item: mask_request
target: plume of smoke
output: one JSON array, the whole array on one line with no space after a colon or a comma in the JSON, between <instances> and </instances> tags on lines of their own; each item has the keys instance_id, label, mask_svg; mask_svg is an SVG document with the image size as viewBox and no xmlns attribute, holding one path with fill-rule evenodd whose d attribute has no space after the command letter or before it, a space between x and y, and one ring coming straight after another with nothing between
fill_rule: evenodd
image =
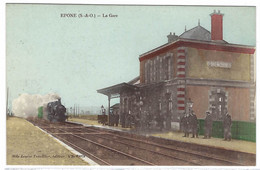
<instances>
[{"instance_id":1,"label":"plume of smoke","mask_svg":"<svg viewBox=\"0 0 260 170\"><path fill-rule=\"evenodd\" d=\"M38 116L38 108L41 106L47 105L47 103L54 101L56 101L61 98L60 97L59 95L52 93L53 94L42 95L36 94L32 95L26 93L22 94L17 98L13 100L12 105L12 111L15 116L20 117L26 118L30 117L34 117Z\"/></svg>"}]
</instances>

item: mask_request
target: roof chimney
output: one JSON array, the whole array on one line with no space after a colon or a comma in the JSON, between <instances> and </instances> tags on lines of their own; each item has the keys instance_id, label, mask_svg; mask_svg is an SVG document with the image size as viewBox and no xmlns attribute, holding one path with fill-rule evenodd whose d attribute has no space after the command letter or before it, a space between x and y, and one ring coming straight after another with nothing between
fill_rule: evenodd
<instances>
[{"instance_id":1,"label":"roof chimney","mask_svg":"<svg viewBox=\"0 0 260 170\"><path fill-rule=\"evenodd\" d=\"M215 9L214 11L211 15L210 13L211 19L211 40L223 40L223 18L224 14L220 13L220 11L219 9L217 14Z\"/></svg>"},{"instance_id":2,"label":"roof chimney","mask_svg":"<svg viewBox=\"0 0 260 170\"><path fill-rule=\"evenodd\" d=\"M174 32L173 35L171 31L170 33L167 37L168 39L168 43L172 42L178 39L178 38L177 34L176 36Z\"/></svg>"}]
</instances>

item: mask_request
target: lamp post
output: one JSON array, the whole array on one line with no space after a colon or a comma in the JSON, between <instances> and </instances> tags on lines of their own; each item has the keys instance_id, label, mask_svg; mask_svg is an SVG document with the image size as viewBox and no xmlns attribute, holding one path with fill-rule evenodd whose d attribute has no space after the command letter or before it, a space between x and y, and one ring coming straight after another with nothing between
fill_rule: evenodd
<instances>
[{"instance_id":1,"label":"lamp post","mask_svg":"<svg viewBox=\"0 0 260 170\"><path fill-rule=\"evenodd\" d=\"M143 103L142 98L140 95L139 108L140 106L139 111L139 124L141 129L143 129L143 128L144 122L143 124L144 119L143 121L142 109Z\"/></svg>"},{"instance_id":2,"label":"lamp post","mask_svg":"<svg viewBox=\"0 0 260 170\"><path fill-rule=\"evenodd\" d=\"M103 104L101 107L101 114L104 115L105 115L104 108Z\"/></svg>"},{"instance_id":3,"label":"lamp post","mask_svg":"<svg viewBox=\"0 0 260 170\"><path fill-rule=\"evenodd\" d=\"M168 92L164 95L166 95L167 105L166 120L166 129L170 129L171 127L171 116L170 112L171 112L170 108L171 104L171 98L170 100L171 93Z\"/></svg>"},{"instance_id":4,"label":"lamp post","mask_svg":"<svg viewBox=\"0 0 260 170\"><path fill-rule=\"evenodd\" d=\"M190 98L189 98L187 102L186 103L187 111L186 116L188 113L189 115L191 111L193 106L193 103Z\"/></svg>"},{"instance_id":5,"label":"lamp post","mask_svg":"<svg viewBox=\"0 0 260 170\"><path fill-rule=\"evenodd\" d=\"M110 126L111 125L110 118L110 105L111 95L108 95L108 125Z\"/></svg>"}]
</instances>

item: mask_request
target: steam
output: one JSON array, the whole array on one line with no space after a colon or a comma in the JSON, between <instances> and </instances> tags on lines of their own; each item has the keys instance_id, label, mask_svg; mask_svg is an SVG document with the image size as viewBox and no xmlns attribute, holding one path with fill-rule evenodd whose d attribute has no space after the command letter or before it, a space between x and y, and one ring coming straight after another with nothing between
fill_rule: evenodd
<instances>
[{"instance_id":1,"label":"steam","mask_svg":"<svg viewBox=\"0 0 260 170\"><path fill-rule=\"evenodd\" d=\"M24 93L26 94L21 94L18 98L14 99L12 103L12 111L14 115L15 116L25 118L38 116L38 109L39 107L44 105L46 106L48 102L57 101L61 97L56 94L52 94L42 95L36 94L32 95L28 94Z\"/></svg>"}]
</instances>

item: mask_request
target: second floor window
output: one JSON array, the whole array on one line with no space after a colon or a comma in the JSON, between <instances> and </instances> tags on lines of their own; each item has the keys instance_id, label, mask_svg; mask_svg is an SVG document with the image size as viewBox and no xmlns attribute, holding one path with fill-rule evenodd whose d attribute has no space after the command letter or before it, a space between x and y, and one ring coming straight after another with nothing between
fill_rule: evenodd
<instances>
[{"instance_id":1,"label":"second floor window","mask_svg":"<svg viewBox=\"0 0 260 170\"><path fill-rule=\"evenodd\" d=\"M145 62L145 83L152 83L171 79L173 76L173 59L171 56L167 55L168 56L164 56L160 57L158 56Z\"/></svg>"}]
</instances>

